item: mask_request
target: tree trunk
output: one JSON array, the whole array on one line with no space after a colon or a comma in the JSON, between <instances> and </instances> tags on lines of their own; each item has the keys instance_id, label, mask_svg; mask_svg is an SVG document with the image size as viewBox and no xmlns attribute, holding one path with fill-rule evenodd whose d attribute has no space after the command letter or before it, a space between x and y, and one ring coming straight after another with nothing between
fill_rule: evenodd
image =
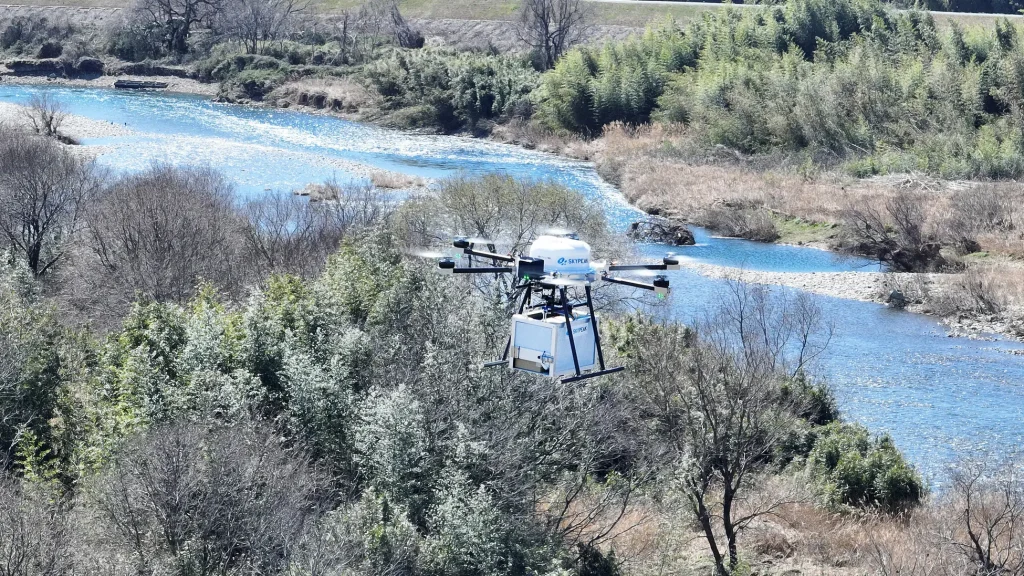
<instances>
[{"instance_id":1,"label":"tree trunk","mask_svg":"<svg viewBox=\"0 0 1024 576\"><path fill-rule=\"evenodd\" d=\"M729 564L731 571L736 569L738 562L737 535L735 527L732 521L732 508L735 497L735 491L731 486L731 479L727 477L725 480L726 485L723 493L722 514L724 531L726 536L729 556Z\"/></svg>"},{"instance_id":2,"label":"tree trunk","mask_svg":"<svg viewBox=\"0 0 1024 576\"><path fill-rule=\"evenodd\" d=\"M718 547L712 524L710 515L704 503L702 495L695 495L690 497L692 498L697 516L703 530L716 564L716 571L719 576L727 576L728 572L725 566L723 556Z\"/></svg>"}]
</instances>

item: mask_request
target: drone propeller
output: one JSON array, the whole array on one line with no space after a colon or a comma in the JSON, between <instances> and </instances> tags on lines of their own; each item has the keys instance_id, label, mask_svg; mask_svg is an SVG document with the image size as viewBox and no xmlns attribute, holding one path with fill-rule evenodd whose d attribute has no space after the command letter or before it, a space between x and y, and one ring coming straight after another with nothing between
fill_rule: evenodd
<instances>
[{"instance_id":1,"label":"drone propeller","mask_svg":"<svg viewBox=\"0 0 1024 576\"><path fill-rule=\"evenodd\" d=\"M408 255L414 257L428 259L438 259L450 256L446 252L435 249L423 248L413 248L403 251Z\"/></svg>"},{"instance_id":2,"label":"drone propeller","mask_svg":"<svg viewBox=\"0 0 1024 576\"><path fill-rule=\"evenodd\" d=\"M582 279L577 279L562 277L550 277L540 280L541 283L561 287L576 287L585 286L589 284L588 282Z\"/></svg>"},{"instance_id":3,"label":"drone propeller","mask_svg":"<svg viewBox=\"0 0 1024 576\"><path fill-rule=\"evenodd\" d=\"M617 276L624 276L647 277L656 277L665 273L663 271L655 270L626 270L622 271L617 271L611 272Z\"/></svg>"},{"instance_id":4,"label":"drone propeller","mask_svg":"<svg viewBox=\"0 0 1024 576\"><path fill-rule=\"evenodd\" d=\"M553 226L547 226L545 227L540 227L536 230L541 234L545 235L558 236L570 236L575 234L575 231L563 227Z\"/></svg>"}]
</instances>

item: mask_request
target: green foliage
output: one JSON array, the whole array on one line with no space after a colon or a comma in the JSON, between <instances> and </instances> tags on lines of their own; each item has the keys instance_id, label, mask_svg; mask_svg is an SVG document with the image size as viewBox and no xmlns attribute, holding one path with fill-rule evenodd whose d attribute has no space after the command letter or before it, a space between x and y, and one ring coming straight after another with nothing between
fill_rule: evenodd
<instances>
[{"instance_id":1,"label":"green foliage","mask_svg":"<svg viewBox=\"0 0 1024 576\"><path fill-rule=\"evenodd\" d=\"M0 261L0 472L14 464L37 477L50 477L50 472L45 469L56 455L54 451L56 440L49 422L57 413L63 381L65 356L61 353L66 336L57 323L52 308L38 300L37 288L26 266L18 260L10 264Z\"/></svg>"},{"instance_id":2,"label":"green foliage","mask_svg":"<svg viewBox=\"0 0 1024 576\"><path fill-rule=\"evenodd\" d=\"M474 127L479 121L493 119L508 115L518 102L526 98L535 87L538 76L525 62L513 56L451 51L438 49L425 49L412 51L395 49L365 67L364 74L368 81L385 99L388 107L395 109L428 104L434 111L434 120L444 129L453 130L463 127Z\"/></svg>"},{"instance_id":3,"label":"green foliage","mask_svg":"<svg viewBox=\"0 0 1024 576\"><path fill-rule=\"evenodd\" d=\"M1024 173L1024 115L1024 53L1016 26L1003 20L992 30L939 29L928 14L915 11L895 13L873 0L789 0L766 8L709 12L684 28L668 25L631 40L610 44L600 50L580 48L568 54L543 80L537 93L539 122L551 129L594 135L610 122L644 123L648 118L686 124L693 141L704 147L721 145L750 154L805 154L820 163L845 166L855 176L916 170L948 178L1015 178Z\"/></svg>"},{"instance_id":4,"label":"green foliage","mask_svg":"<svg viewBox=\"0 0 1024 576\"><path fill-rule=\"evenodd\" d=\"M598 134L604 125L617 121L635 124L647 122L656 106L658 97L662 95L669 73L680 71L697 63L699 47L693 37L679 34L670 21L661 28L648 30L643 36L620 43L610 43L599 49L579 48L570 52L560 60L553 70L544 75L539 94L538 121L550 128L588 134Z\"/></svg>"},{"instance_id":5,"label":"green foliage","mask_svg":"<svg viewBox=\"0 0 1024 576\"><path fill-rule=\"evenodd\" d=\"M166 33L164 26L153 22L143 25L126 25L112 31L107 39L106 52L122 60L133 62L140 62L151 59L159 59L166 56L164 37Z\"/></svg>"},{"instance_id":6,"label":"green foliage","mask_svg":"<svg viewBox=\"0 0 1024 576\"><path fill-rule=\"evenodd\" d=\"M876 508L885 512L894 513L905 511L919 504L925 492L924 483L914 468L905 460L888 435L873 438L864 427L853 424L834 423L817 430L817 439L807 461L808 469L818 486L824 503L834 507L852 506Z\"/></svg>"},{"instance_id":7,"label":"green foliage","mask_svg":"<svg viewBox=\"0 0 1024 576\"><path fill-rule=\"evenodd\" d=\"M796 416L814 426L823 426L839 420L839 411L837 401L830 387L823 383L817 383L810 381L806 375L802 372L788 382L784 383L782 387L782 393L785 399L795 407L797 411Z\"/></svg>"}]
</instances>

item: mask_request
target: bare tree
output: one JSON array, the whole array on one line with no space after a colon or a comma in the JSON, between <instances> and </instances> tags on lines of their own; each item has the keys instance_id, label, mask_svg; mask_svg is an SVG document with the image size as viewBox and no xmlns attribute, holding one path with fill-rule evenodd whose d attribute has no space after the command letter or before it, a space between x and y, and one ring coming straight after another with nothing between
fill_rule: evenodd
<instances>
[{"instance_id":1,"label":"bare tree","mask_svg":"<svg viewBox=\"0 0 1024 576\"><path fill-rule=\"evenodd\" d=\"M0 576L57 576L72 573L72 546L67 503L63 497L48 493L40 486L30 486L0 474Z\"/></svg>"},{"instance_id":2,"label":"bare tree","mask_svg":"<svg viewBox=\"0 0 1024 576\"><path fill-rule=\"evenodd\" d=\"M245 231L246 260L253 263L252 267L264 273L286 272L310 278L321 271L328 257L335 252L344 238L352 232L384 221L390 213L391 206L384 194L369 186L344 186L332 181L324 185L321 190L330 200L323 202L312 202L295 196L275 193L255 198L245 203L242 210L248 221Z\"/></svg>"},{"instance_id":3,"label":"bare tree","mask_svg":"<svg viewBox=\"0 0 1024 576\"><path fill-rule=\"evenodd\" d=\"M950 485L942 509L950 516L940 534L942 542L978 574L989 576L1024 573L1024 483L1020 476L1019 463L1013 462L1001 466L981 461L967 461L959 464L950 474Z\"/></svg>"},{"instance_id":4,"label":"bare tree","mask_svg":"<svg viewBox=\"0 0 1024 576\"><path fill-rule=\"evenodd\" d=\"M100 190L102 178L92 162L84 159L51 140L23 134L15 134L0 141L0 235L27 263L34 275L41 276L50 271L64 256L70 240L79 228L83 211Z\"/></svg>"},{"instance_id":5,"label":"bare tree","mask_svg":"<svg viewBox=\"0 0 1024 576\"><path fill-rule=\"evenodd\" d=\"M870 255L897 271L904 272L931 270L941 267L946 263L940 253L940 245L930 239L924 230L925 217L922 208L923 198L901 191L885 201L884 206L880 207L870 205L856 206L852 205L845 210L846 234L857 252Z\"/></svg>"},{"instance_id":6,"label":"bare tree","mask_svg":"<svg viewBox=\"0 0 1024 576\"><path fill-rule=\"evenodd\" d=\"M34 131L38 134L46 137L59 138L59 130L67 116L67 110L63 103L47 92L39 92L32 97L28 106L22 114L31 122Z\"/></svg>"},{"instance_id":7,"label":"bare tree","mask_svg":"<svg viewBox=\"0 0 1024 576\"><path fill-rule=\"evenodd\" d=\"M161 568L178 567L177 574L277 573L285 567L305 530L320 497L320 483L303 454L285 449L280 438L271 432L243 425L210 429L209 424L183 423L156 427L127 446L115 459L96 487L96 504L108 529L106 540L134 557L138 573L162 573Z\"/></svg>"},{"instance_id":8,"label":"bare tree","mask_svg":"<svg viewBox=\"0 0 1024 576\"><path fill-rule=\"evenodd\" d=\"M773 513L790 500L786 495L770 498L750 498L750 487L769 464L773 451L784 440L801 408L798 400L784 392L782 385L791 375L803 370L828 344L829 330L820 323L820 314L808 303L772 300L765 288L735 284L723 306L698 324L693 332L675 326L644 332L643 341L635 343L634 373L642 401L658 426L660 435L679 464L674 475L704 534L720 575L728 574L738 563L738 535L757 518Z\"/></svg>"},{"instance_id":9,"label":"bare tree","mask_svg":"<svg viewBox=\"0 0 1024 576\"><path fill-rule=\"evenodd\" d=\"M292 28L297 17L308 10L310 6L310 0L225 0L221 14L222 31L229 38L241 42L249 54L260 53L268 44L283 38Z\"/></svg>"},{"instance_id":10,"label":"bare tree","mask_svg":"<svg viewBox=\"0 0 1024 576\"><path fill-rule=\"evenodd\" d=\"M233 188L221 175L209 169L157 166L141 174L125 176L104 190L86 216L83 244L77 255L74 276L70 279L76 286L71 298L82 308L92 308L98 317L106 311L117 317L138 293L159 301L183 302L192 296L200 282L205 281L227 290L237 289L238 269L237 264L242 225L233 205Z\"/></svg>"},{"instance_id":11,"label":"bare tree","mask_svg":"<svg viewBox=\"0 0 1024 576\"><path fill-rule=\"evenodd\" d=\"M539 64L544 70L553 68L558 59L570 48L584 40L589 31L589 11L584 0L524 0L520 9L518 27L519 39L535 50Z\"/></svg>"},{"instance_id":12,"label":"bare tree","mask_svg":"<svg viewBox=\"0 0 1024 576\"><path fill-rule=\"evenodd\" d=\"M167 50L177 54L186 54L190 48L188 42L193 29L198 25L207 24L222 8L222 0L137 0L134 10L143 17L164 28L164 43Z\"/></svg>"}]
</instances>

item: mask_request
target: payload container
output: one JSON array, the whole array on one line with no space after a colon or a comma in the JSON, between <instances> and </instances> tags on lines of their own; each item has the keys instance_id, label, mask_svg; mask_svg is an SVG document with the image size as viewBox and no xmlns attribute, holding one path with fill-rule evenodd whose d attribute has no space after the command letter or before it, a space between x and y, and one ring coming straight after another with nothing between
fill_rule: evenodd
<instances>
[{"instance_id":1,"label":"payload container","mask_svg":"<svg viewBox=\"0 0 1024 576\"><path fill-rule=\"evenodd\" d=\"M522 370L555 378L575 374L575 367L566 324L566 319L562 316L543 317L540 313L513 315L512 320L512 347L510 357L510 368ZM597 363L596 342L593 323L589 315L581 315L571 321L574 342L581 373L594 369Z\"/></svg>"}]
</instances>

